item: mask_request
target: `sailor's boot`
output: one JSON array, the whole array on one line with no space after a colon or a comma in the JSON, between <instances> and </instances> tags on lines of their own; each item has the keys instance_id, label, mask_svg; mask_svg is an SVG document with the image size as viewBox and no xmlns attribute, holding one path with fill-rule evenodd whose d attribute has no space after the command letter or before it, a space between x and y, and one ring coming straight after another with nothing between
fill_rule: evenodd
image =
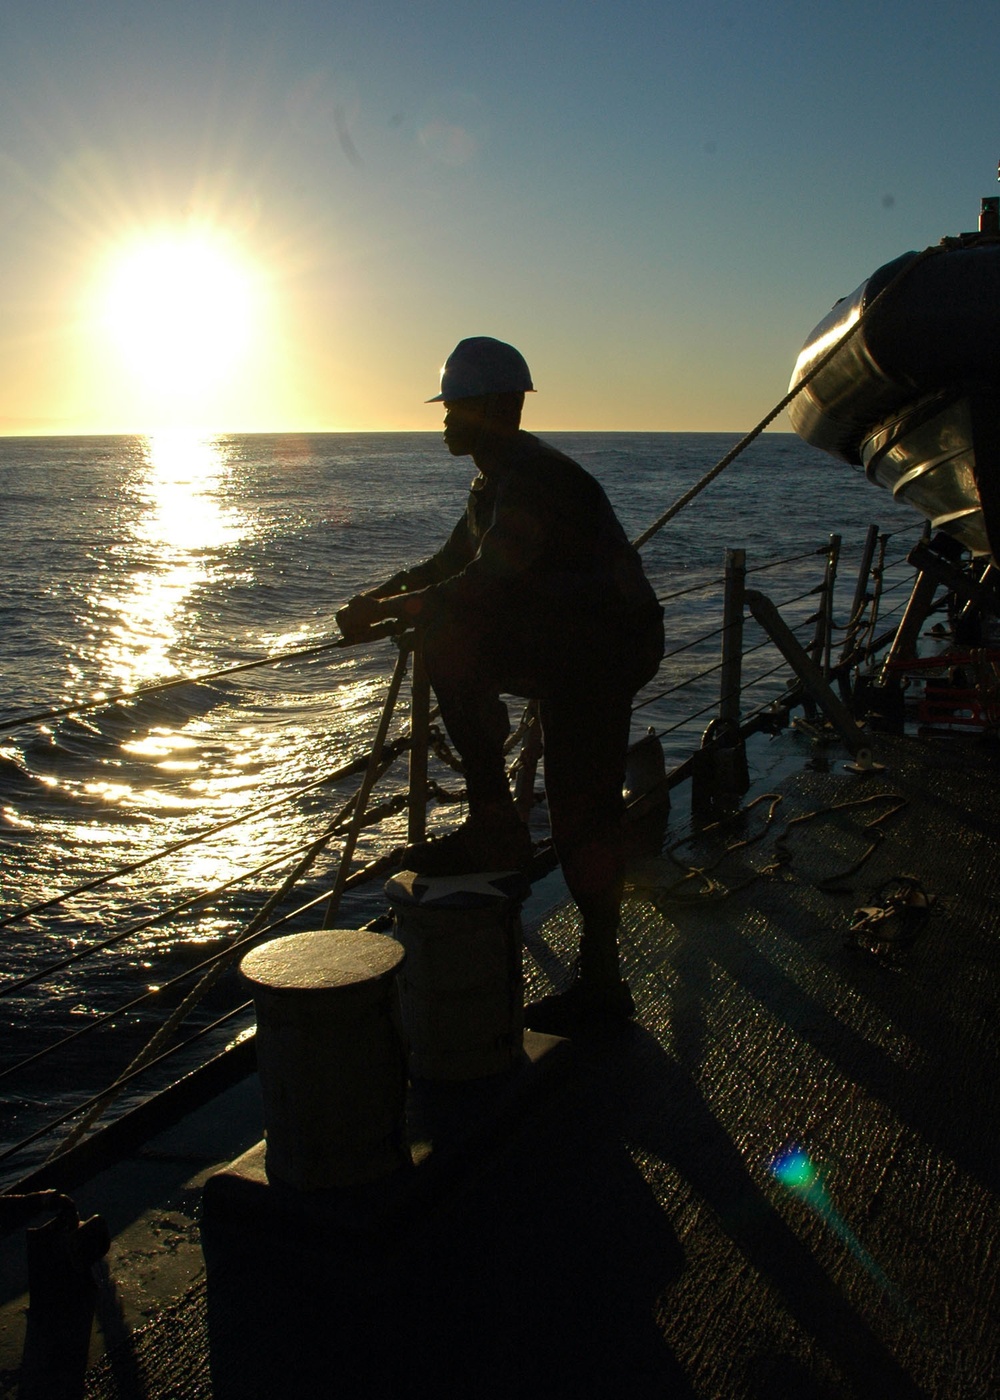
<instances>
[{"instance_id":1,"label":"sailor's boot","mask_svg":"<svg viewBox=\"0 0 1000 1400\"><path fill-rule=\"evenodd\" d=\"M430 876L451 876L484 872L527 871L532 859L533 850L529 832L518 816L511 801L491 801L476 805L465 822L453 832L407 847L403 857L403 868Z\"/></svg>"},{"instance_id":2,"label":"sailor's boot","mask_svg":"<svg viewBox=\"0 0 1000 1400\"><path fill-rule=\"evenodd\" d=\"M571 981L565 989L525 1007L525 1025L530 1029L550 1034L568 1036L588 1031L597 1032L624 1028L635 1013L635 1005L628 984L620 976L616 927L613 931L603 928L599 930L584 930Z\"/></svg>"}]
</instances>

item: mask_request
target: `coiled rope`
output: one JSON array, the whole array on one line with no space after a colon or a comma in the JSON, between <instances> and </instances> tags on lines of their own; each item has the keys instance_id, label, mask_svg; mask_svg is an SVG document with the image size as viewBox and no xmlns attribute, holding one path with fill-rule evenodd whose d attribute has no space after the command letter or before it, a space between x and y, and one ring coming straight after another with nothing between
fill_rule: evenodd
<instances>
[{"instance_id":1,"label":"coiled rope","mask_svg":"<svg viewBox=\"0 0 1000 1400\"><path fill-rule=\"evenodd\" d=\"M763 838L773 823L783 796L775 793L762 794L733 817L728 817L681 838L663 852L684 871L677 880L668 885L653 883L646 886L654 904L667 913L671 904L698 904L727 897L746 888L757 880L775 875L794 866L794 854L788 842L793 833L812 823L885 803L885 809L861 823L858 829L867 842L860 855L851 864L832 875L810 880L816 889L829 893L850 893L844 882L857 873L871 857L885 838L884 825L910 804L897 792L887 791L816 808L788 819L774 838L771 859L739 880L728 882L710 878L712 872L735 853L743 851ZM769 804L762 826L757 833L726 845L711 863L685 866L673 853L694 840L703 841L738 821L742 822L754 807L765 802ZM692 893L685 887L695 880L702 881L701 888Z\"/></svg>"}]
</instances>

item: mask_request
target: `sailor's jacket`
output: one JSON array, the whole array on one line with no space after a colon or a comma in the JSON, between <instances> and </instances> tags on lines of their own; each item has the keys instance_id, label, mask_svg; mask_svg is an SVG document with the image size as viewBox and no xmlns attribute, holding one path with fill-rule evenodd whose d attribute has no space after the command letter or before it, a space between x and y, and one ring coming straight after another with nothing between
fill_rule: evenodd
<instances>
[{"instance_id":1,"label":"sailor's jacket","mask_svg":"<svg viewBox=\"0 0 1000 1400\"><path fill-rule=\"evenodd\" d=\"M473 479L465 511L444 545L430 558L395 575L377 590L379 596L414 593L414 614L430 621L442 611L503 610L527 616L541 608L551 617L554 609L570 627L575 616L598 614L605 625L636 629L661 612L640 561L600 484L575 461L527 432L521 431L512 440L505 460Z\"/></svg>"}]
</instances>

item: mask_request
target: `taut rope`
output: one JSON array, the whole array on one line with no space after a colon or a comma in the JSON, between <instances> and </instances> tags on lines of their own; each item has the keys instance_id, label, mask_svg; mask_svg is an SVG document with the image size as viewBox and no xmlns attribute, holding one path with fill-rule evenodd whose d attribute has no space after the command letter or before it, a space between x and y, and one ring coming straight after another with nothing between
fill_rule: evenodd
<instances>
[{"instance_id":1,"label":"taut rope","mask_svg":"<svg viewBox=\"0 0 1000 1400\"><path fill-rule=\"evenodd\" d=\"M942 250L940 245L932 245L921 252L892 278L857 318L838 341L815 362L799 381L762 420L731 449L694 485L633 541L633 546L639 549L686 506L736 459L797 396L834 357L870 318L874 311L883 301L918 264Z\"/></svg>"}]
</instances>

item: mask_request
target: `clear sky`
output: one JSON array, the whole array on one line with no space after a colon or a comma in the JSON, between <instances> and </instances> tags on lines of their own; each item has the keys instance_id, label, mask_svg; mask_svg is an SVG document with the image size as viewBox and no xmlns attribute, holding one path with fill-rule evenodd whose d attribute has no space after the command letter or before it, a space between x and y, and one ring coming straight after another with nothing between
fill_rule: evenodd
<instances>
[{"instance_id":1,"label":"clear sky","mask_svg":"<svg viewBox=\"0 0 1000 1400\"><path fill-rule=\"evenodd\" d=\"M512 341L526 354L538 387L525 424L544 429L748 430L781 398L802 341L831 304L896 254L976 226L980 196L995 194L1000 141L998 0L829 0L286 0L6 0L0 18L0 433L144 432L179 425L214 431L437 429L437 368L458 338L481 333Z\"/></svg>"}]
</instances>

